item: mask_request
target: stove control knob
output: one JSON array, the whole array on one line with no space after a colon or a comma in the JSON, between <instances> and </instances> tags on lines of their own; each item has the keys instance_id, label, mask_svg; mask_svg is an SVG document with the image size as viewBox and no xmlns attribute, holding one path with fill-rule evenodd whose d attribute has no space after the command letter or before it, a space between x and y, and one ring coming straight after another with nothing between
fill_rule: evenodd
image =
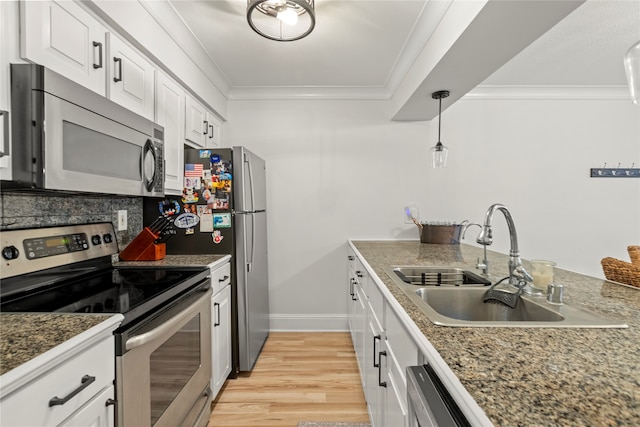
<instances>
[{"instance_id":1,"label":"stove control knob","mask_svg":"<svg viewBox=\"0 0 640 427\"><path fill-rule=\"evenodd\" d=\"M2 257L7 260L11 260L16 259L19 255L19 250L14 246L8 246L3 248L2 249Z\"/></svg>"},{"instance_id":2,"label":"stove control knob","mask_svg":"<svg viewBox=\"0 0 640 427\"><path fill-rule=\"evenodd\" d=\"M103 235L103 241L108 244L109 242L110 244L113 240L112 235L109 233Z\"/></svg>"},{"instance_id":3,"label":"stove control knob","mask_svg":"<svg viewBox=\"0 0 640 427\"><path fill-rule=\"evenodd\" d=\"M102 243L102 240L100 236L99 235L95 235L93 236L92 236L91 240L94 245L98 245Z\"/></svg>"}]
</instances>

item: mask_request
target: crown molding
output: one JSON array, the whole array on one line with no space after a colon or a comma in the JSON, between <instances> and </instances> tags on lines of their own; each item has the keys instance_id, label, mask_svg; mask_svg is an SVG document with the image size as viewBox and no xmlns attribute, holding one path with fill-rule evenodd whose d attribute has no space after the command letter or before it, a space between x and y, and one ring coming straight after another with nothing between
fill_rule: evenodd
<instances>
[{"instance_id":1,"label":"crown molding","mask_svg":"<svg viewBox=\"0 0 640 427\"><path fill-rule=\"evenodd\" d=\"M504 86L500 85L479 85L461 98L464 100L630 100L630 96L628 87L623 85L595 85L591 86L581 85L547 85L543 86L537 85Z\"/></svg>"},{"instance_id":2,"label":"crown molding","mask_svg":"<svg viewBox=\"0 0 640 427\"><path fill-rule=\"evenodd\" d=\"M228 100L389 100L391 96L390 90L385 87L361 87L355 86L351 87L325 86L293 86L289 87L232 87L228 95Z\"/></svg>"}]
</instances>

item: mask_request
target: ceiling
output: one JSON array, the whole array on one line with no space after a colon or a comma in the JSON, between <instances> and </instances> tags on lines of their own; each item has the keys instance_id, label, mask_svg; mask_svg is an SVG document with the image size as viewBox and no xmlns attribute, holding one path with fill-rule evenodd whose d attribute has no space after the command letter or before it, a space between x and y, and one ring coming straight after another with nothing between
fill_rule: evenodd
<instances>
[{"instance_id":1,"label":"ceiling","mask_svg":"<svg viewBox=\"0 0 640 427\"><path fill-rule=\"evenodd\" d=\"M201 44L226 81L229 99L274 97L390 99L411 70L428 40L451 4L451 0L316 0L316 28L307 38L292 42L277 42L266 39L253 32L246 21L246 0L170 0L171 5ZM640 0L587 0L503 66L494 67L482 83L488 85L626 85L622 60L625 51L640 38Z\"/></svg>"}]
</instances>

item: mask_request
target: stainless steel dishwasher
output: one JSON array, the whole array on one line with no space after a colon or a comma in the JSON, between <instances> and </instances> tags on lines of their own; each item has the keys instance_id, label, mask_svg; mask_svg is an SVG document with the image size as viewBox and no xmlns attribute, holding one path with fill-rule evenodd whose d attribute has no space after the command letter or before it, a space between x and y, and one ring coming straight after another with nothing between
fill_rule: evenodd
<instances>
[{"instance_id":1,"label":"stainless steel dishwasher","mask_svg":"<svg viewBox=\"0 0 640 427\"><path fill-rule=\"evenodd\" d=\"M447 427L472 426L468 421L431 366L425 365L407 367L407 383L409 427Z\"/></svg>"}]
</instances>

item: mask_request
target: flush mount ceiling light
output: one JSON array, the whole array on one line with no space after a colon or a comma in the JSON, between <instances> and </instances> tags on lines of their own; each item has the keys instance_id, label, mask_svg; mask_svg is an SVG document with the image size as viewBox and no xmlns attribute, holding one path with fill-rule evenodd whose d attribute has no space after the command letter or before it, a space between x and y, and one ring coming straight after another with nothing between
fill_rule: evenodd
<instances>
[{"instance_id":1,"label":"flush mount ceiling light","mask_svg":"<svg viewBox=\"0 0 640 427\"><path fill-rule=\"evenodd\" d=\"M439 100L438 129L438 141L435 146L431 148L432 160L432 166L435 168L442 168L446 167L448 148L442 144L440 136L441 126L441 111L442 99L447 97L451 94L448 90L443 90L432 93L432 98Z\"/></svg>"},{"instance_id":2,"label":"flush mount ceiling light","mask_svg":"<svg viewBox=\"0 0 640 427\"><path fill-rule=\"evenodd\" d=\"M248 0L247 13L247 21L253 30L262 36L275 41L291 41L298 40L310 34L315 25L314 0Z\"/></svg>"}]
</instances>

